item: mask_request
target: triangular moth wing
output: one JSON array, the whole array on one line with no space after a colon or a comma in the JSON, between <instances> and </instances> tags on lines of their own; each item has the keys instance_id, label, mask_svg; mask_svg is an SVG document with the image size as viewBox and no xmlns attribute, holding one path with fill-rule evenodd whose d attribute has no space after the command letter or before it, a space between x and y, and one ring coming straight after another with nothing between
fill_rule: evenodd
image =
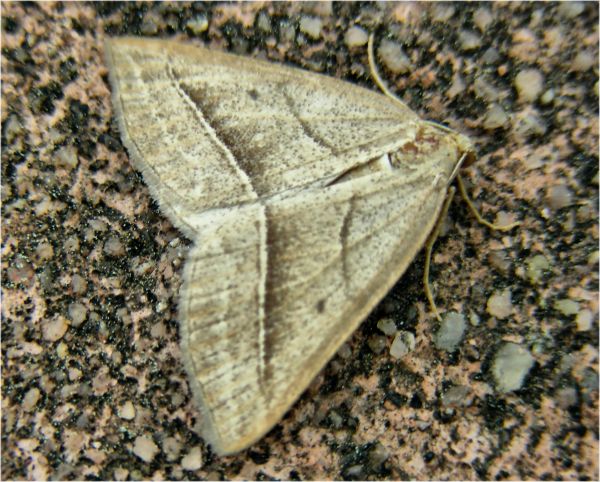
<instances>
[{"instance_id":1,"label":"triangular moth wing","mask_svg":"<svg viewBox=\"0 0 600 482\"><path fill-rule=\"evenodd\" d=\"M334 79L289 68L166 41L124 38L107 41L106 48L115 108L124 144L166 215L195 242L185 267L180 303L182 349L192 388L205 417L205 435L219 453L231 453L249 446L274 425L343 342L403 272L432 228L457 160L468 146L464 138L423 123L413 112L383 96Z\"/></svg>"},{"instance_id":2,"label":"triangular moth wing","mask_svg":"<svg viewBox=\"0 0 600 482\"><path fill-rule=\"evenodd\" d=\"M183 352L195 395L204 414L204 435L218 453L232 453L248 447L276 424L316 375L404 271L422 245L435 222L445 196L450 169L439 160L430 164L432 171L417 169L398 173L382 172L352 179L324 188L306 190L294 196L248 207L230 215L217 227L212 219L205 223L219 233L214 242L202 243L192 249L185 270L180 306ZM261 277L255 268L263 257L265 264L265 284L261 298L254 282ZM263 235L259 228L263 213L266 220Z\"/></svg>"},{"instance_id":3,"label":"triangular moth wing","mask_svg":"<svg viewBox=\"0 0 600 482\"><path fill-rule=\"evenodd\" d=\"M129 38L107 39L105 47L113 95L113 104L124 142L137 168L142 171L152 193L171 220L190 237L194 238L193 214L212 208L235 205L285 190L316 184L325 185L345 171L414 139L419 119L412 111L379 94L319 74L170 41Z\"/></svg>"}]
</instances>

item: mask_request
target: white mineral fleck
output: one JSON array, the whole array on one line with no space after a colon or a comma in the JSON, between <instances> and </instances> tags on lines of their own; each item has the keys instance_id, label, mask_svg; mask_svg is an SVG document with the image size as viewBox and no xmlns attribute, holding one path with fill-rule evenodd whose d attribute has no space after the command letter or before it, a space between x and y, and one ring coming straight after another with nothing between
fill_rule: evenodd
<instances>
[{"instance_id":1,"label":"white mineral fleck","mask_svg":"<svg viewBox=\"0 0 600 482\"><path fill-rule=\"evenodd\" d=\"M474 12L473 16L473 20L475 24L481 32L484 32L487 28L492 22L493 20L492 14L488 8L480 7Z\"/></svg>"},{"instance_id":2,"label":"white mineral fleck","mask_svg":"<svg viewBox=\"0 0 600 482\"><path fill-rule=\"evenodd\" d=\"M184 470L193 471L198 470L202 467L203 463L202 451L199 446L194 446L196 447L191 448L187 454L183 458L181 462L182 467Z\"/></svg>"},{"instance_id":3,"label":"white mineral fleck","mask_svg":"<svg viewBox=\"0 0 600 482\"><path fill-rule=\"evenodd\" d=\"M28 391L23 398L21 405L22 409L27 412L30 412L34 410L40 398L40 390L35 387L28 390Z\"/></svg>"},{"instance_id":4,"label":"white mineral fleck","mask_svg":"<svg viewBox=\"0 0 600 482\"><path fill-rule=\"evenodd\" d=\"M133 449L133 453L145 462L150 463L159 452L159 449L155 443L150 437L146 436L138 436L135 440Z\"/></svg>"},{"instance_id":5,"label":"white mineral fleck","mask_svg":"<svg viewBox=\"0 0 600 482\"><path fill-rule=\"evenodd\" d=\"M469 31L461 31L459 34L459 41L461 49L465 51L469 51L477 49L481 46L481 37L477 34L473 32Z\"/></svg>"},{"instance_id":6,"label":"white mineral fleck","mask_svg":"<svg viewBox=\"0 0 600 482\"><path fill-rule=\"evenodd\" d=\"M506 126L509 120L509 117L501 106L497 104L492 104L487 112L484 120L483 125L486 130L493 130Z\"/></svg>"},{"instance_id":7,"label":"white mineral fleck","mask_svg":"<svg viewBox=\"0 0 600 482\"><path fill-rule=\"evenodd\" d=\"M591 329L593 319L593 315L592 311L588 309L585 309L578 312L575 320L577 327L577 331L586 331Z\"/></svg>"},{"instance_id":8,"label":"white mineral fleck","mask_svg":"<svg viewBox=\"0 0 600 482\"><path fill-rule=\"evenodd\" d=\"M345 32L344 40L349 49L350 48L360 47L366 45L368 41L368 34L362 27L354 25Z\"/></svg>"},{"instance_id":9,"label":"white mineral fleck","mask_svg":"<svg viewBox=\"0 0 600 482\"><path fill-rule=\"evenodd\" d=\"M526 263L527 267L527 276L532 283L536 284L540 282L545 271L547 271L551 266L549 260L543 255L539 254L528 259Z\"/></svg>"},{"instance_id":10,"label":"white mineral fleck","mask_svg":"<svg viewBox=\"0 0 600 482\"><path fill-rule=\"evenodd\" d=\"M408 331L399 331L396 335L392 343L390 350L390 355L397 359L401 358L407 354L414 349L415 345L415 339L414 334Z\"/></svg>"},{"instance_id":11,"label":"white mineral fleck","mask_svg":"<svg viewBox=\"0 0 600 482\"><path fill-rule=\"evenodd\" d=\"M396 324L395 323L392 319L388 318L381 318L377 323L377 328L381 331L386 335L390 336L395 334L397 330Z\"/></svg>"},{"instance_id":12,"label":"white mineral fleck","mask_svg":"<svg viewBox=\"0 0 600 482\"><path fill-rule=\"evenodd\" d=\"M511 293L509 289L506 289L502 291L495 291L490 297L487 302L487 312L491 315L497 318L502 319L506 318L511 315L513 308L511 298Z\"/></svg>"},{"instance_id":13,"label":"white mineral fleck","mask_svg":"<svg viewBox=\"0 0 600 482\"><path fill-rule=\"evenodd\" d=\"M75 327L80 326L85 320L87 316L87 309L82 303L74 302L69 305L68 309L68 313L71 324Z\"/></svg>"},{"instance_id":14,"label":"white mineral fleck","mask_svg":"<svg viewBox=\"0 0 600 482\"><path fill-rule=\"evenodd\" d=\"M131 401L127 401L119 408L117 413L120 418L127 420L131 420L135 418L135 408L132 402Z\"/></svg>"},{"instance_id":15,"label":"white mineral fleck","mask_svg":"<svg viewBox=\"0 0 600 482\"><path fill-rule=\"evenodd\" d=\"M496 354L493 362L492 373L495 380L497 389L501 392L504 393L520 389L526 376L533 365L534 359L527 349L517 344L508 342L504 344Z\"/></svg>"},{"instance_id":16,"label":"white mineral fleck","mask_svg":"<svg viewBox=\"0 0 600 482\"><path fill-rule=\"evenodd\" d=\"M66 332L69 326L68 320L61 316L60 316L52 320L44 321L42 328L43 336L45 340L52 342L56 341L62 338Z\"/></svg>"},{"instance_id":17,"label":"white mineral fleck","mask_svg":"<svg viewBox=\"0 0 600 482\"><path fill-rule=\"evenodd\" d=\"M300 30L311 38L314 39L318 39L321 35L322 25L322 21L319 17L306 16L302 16L300 23Z\"/></svg>"},{"instance_id":18,"label":"white mineral fleck","mask_svg":"<svg viewBox=\"0 0 600 482\"><path fill-rule=\"evenodd\" d=\"M107 255L115 257L122 256L125 254L125 249L122 243L119 238L115 236L112 236L108 238L104 244L104 251Z\"/></svg>"},{"instance_id":19,"label":"white mineral fleck","mask_svg":"<svg viewBox=\"0 0 600 482\"><path fill-rule=\"evenodd\" d=\"M573 203L573 196L569 188L564 184L559 184L551 187L548 191L547 196L547 200L549 205L552 209L557 210L569 206Z\"/></svg>"},{"instance_id":20,"label":"white mineral fleck","mask_svg":"<svg viewBox=\"0 0 600 482\"><path fill-rule=\"evenodd\" d=\"M386 68L394 73L401 74L409 72L411 68L411 62L404 52L400 44L396 42L387 39L382 41L378 49L378 54Z\"/></svg>"},{"instance_id":21,"label":"white mineral fleck","mask_svg":"<svg viewBox=\"0 0 600 482\"><path fill-rule=\"evenodd\" d=\"M526 69L519 72L515 77L514 84L519 96L519 101L524 102L532 102L536 100L543 90L544 84L544 79L542 73L536 69Z\"/></svg>"},{"instance_id":22,"label":"white mineral fleck","mask_svg":"<svg viewBox=\"0 0 600 482\"><path fill-rule=\"evenodd\" d=\"M578 302L570 299L562 299L554 301L554 308L561 313L566 316L570 316L574 315L578 313L580 309Z\"/></svg>"},{"instance_id":23,"label":"white mineral fleck","mask_svg":"<svg viewBox=\"0 0 600 482\"><path fill-rule=\"evenodd\" d=\"M456 312L448 312L443 318L439 329L434 337L434 342L438 349L441 349L450 352L454 351L463 338L464 333L466 326L466 320L464 315Z\"/></svg>"}]
</instances>

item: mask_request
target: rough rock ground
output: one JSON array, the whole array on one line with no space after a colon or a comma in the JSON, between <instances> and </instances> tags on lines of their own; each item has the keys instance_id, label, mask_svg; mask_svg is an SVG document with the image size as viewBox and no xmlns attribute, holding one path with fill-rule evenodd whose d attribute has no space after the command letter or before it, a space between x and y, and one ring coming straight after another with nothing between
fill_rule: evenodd
<instances>
[{"instance_id":1,"label":"rough rock ground","mask_svg":"<svg viewBox=\"0 0 600 482\"><path fill-rule=\"evenodd\" d=\"M402 479L598 479L598 3L413 4L295 3L210 4L2 3L2 479ZM187 242L159 212L139 174L132 170L113 121L102 42L105 36L127 34L176 38L321 72L370 87L364 41L372 30L381 43L380 67L391 88L424 118L440 121L472 137L481 156L465 173L477 205L488 218L502 222L520 220L520 229L499 235L477 224L460 201L452 206L446 232L436 245L432 275L439 307L462 314L469 322L452 354L437 348L433 341L439 326L426 305L421 283L423 269L421 256L281 422L262 442L237 456L217 458L192 429L200 417L191 400L179 353L176 300ZM498 390L497 354L506 343L516 343L535 360L517 391ZM412 351L398 359L389 354L394 330L376 328L383 317L416 337Z\"/></svg>"}]
</instances>

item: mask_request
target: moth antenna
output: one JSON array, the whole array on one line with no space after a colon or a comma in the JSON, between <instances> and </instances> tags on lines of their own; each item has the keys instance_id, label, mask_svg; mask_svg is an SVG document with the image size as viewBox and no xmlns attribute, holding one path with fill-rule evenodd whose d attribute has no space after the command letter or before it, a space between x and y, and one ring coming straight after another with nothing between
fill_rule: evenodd
<instances>
[{"instance_id":1,"label":"moth antenna","mask_svg":"<svg viewBox=\"0 0 600 482\"><path fill-rule=\"evenodd\" d=\"M484 219L469 197L460 174L457 174L456 178L460 194L463 199L478 222L483 225L493 230L500 231L507 231L511 230L522 223L519 222L515 222L505 226L503 226L491 223Z\"/></svg>"},{"instance_id":2,"label":"moth antenna","mask_svg":"<svg viewBox=\"0 0 600 482\"><path fill-rule=\"evenodd\" d=\"M375 34L371 33L368 40L368 61L370 69L371 75L375 83L385 95L389 97L400 104L406 108L410 108L393 93L388 89L379 73L375 62L374 47L374 35Z\"/></svg>"},{"instance_id":3,"label":"moth antenna","mask_svg":"<svg viewBox=\"0 0 600 482\"><path fill-rule=\"evenodd\" d=\"M451 187L448 191L445 201L437 221L434 229L428 239L426 245L425 264L423 277L423 281L425 293L431 308L437 319L441 322L442 320L438 310L430 287L429 276L431 261L431 257L434 244L438 237L443 222L447 215L451 203L455 193L455 188Z\"/></svg>"}]
</instances>

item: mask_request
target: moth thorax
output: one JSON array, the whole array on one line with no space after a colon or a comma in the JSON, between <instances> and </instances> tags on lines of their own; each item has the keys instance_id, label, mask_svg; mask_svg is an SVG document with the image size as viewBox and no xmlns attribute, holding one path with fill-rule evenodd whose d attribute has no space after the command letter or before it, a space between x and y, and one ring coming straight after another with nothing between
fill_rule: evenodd
<instances>
[{"instance_id":1,"label":"moth thorax","mask_svg":"<svg viewBox=\"0 0 600 482\"><path fill-rule=\"evenodd\" d=\"M465 152L471 153L473 149L467 138L451 131L446 130L431 123L422 123L414 130L414 135L396 150L390 154L390 163L395 168L411 168L418 169L427 165L435 164L440 171L451 173Z\"/></svg>"}]
</instances>

